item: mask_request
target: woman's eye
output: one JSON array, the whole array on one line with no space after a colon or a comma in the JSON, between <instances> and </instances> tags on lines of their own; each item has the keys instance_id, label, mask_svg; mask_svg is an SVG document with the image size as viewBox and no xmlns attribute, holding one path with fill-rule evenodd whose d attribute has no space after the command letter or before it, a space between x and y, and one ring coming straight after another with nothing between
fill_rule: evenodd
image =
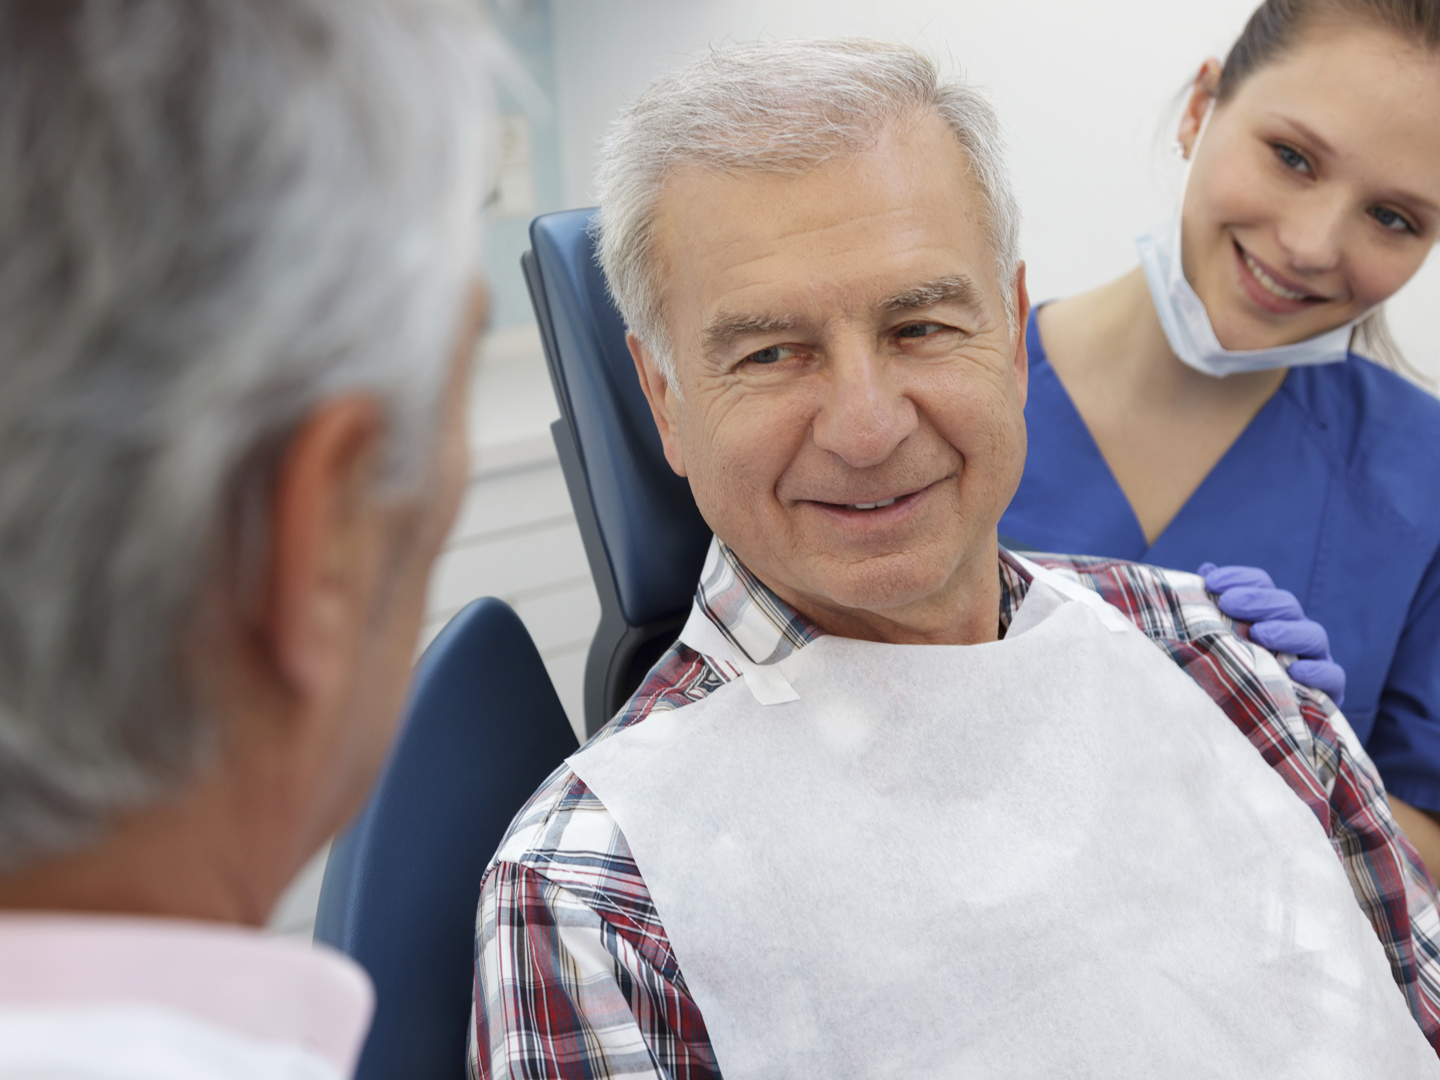
<instances>
[{"instance_id":1,"label":"woman's eye","mask_svg":"<svg viewBox=\"0 0 1440 1080\"><path fill-rule=\"evenodd\" d=\"M1309 162L1301 153L1288 145L1278 142L1274 147L1276 155L1286 167L1298 172L1307 173L1311 172Z\"/></svg>"},{"instance_id":2,"label":"woman's eye","mask_svg":"<svg viewBox=\"0 0 1440 1080\"><path fill-rule=\"evenodd\" d=\"M1414 233L1418 231L1414 225L1402 215L1391 209L1384 207L1376 207L1371 212L1372 216L1386 229L1392 231Z\"/></svg>"}]
</instances>

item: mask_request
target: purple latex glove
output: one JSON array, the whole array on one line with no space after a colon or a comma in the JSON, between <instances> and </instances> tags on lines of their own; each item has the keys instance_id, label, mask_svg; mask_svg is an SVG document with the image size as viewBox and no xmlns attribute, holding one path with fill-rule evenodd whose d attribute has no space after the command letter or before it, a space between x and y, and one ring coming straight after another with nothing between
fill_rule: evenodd
<instances>
[{"instance_id":1,"label":"purple latex glove","mask_svg":"<svg viewBox=\"0 0 1440 1080\"><path fill-rule=\"evenodd\" d=\"M1249 639L1274 652L1291 654L1300 658L1290 665L1288 672L1295 681L1326 693L1338 707L1343 703L1346 678L1344 670L1331 656L1327 634L1323 626L1305 617L1304 610L1293 593L1277 588L1268 574L1256 568L1240 566L1217 567L1214 563L1204 563L1197 572L1205 579L1207 590L1217 594L1218 607L1232 618L1250 623Z\"/></svg>"}]
</instances>

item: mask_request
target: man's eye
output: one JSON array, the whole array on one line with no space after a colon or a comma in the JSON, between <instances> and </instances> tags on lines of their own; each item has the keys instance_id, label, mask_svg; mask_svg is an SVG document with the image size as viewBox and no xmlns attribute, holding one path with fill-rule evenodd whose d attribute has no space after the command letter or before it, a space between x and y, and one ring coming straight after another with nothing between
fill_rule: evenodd
<instances>
[{"instance_id":1,"label":"man's eye","mask_svg":"<svg viewBox=\"0 0 1440 1080\"><path fill-rule=\"evenodd\" d=\"M903 326L896 331L897 336L903 338L924 338L942 332L947 328L941 324L931 323L919 323Z\"/></svg>"},{"instance_id":2,"label":"man's eye","mask_svg":"<svg viewBox=\"0 0 1440 1080\"><path fill-rule=\"evenodd\" d=\"M745 357L746 362L764 366L775 364L794 355L794 350L787 346L777 345L760 350Z\"/></svg>"},{"instance_id":3,"label":"man's eye","mask_svg":"<svg viewBox=\"0 0 1440 1080\"><path fill-rule=\"evenodd\" d=\"M1285 166L1295 171L1309 174L1311 170L1308 160L1298 151L1283 143L1273 144L1276 155Z\"/></svg>"},{"instance_id":4,"label":"man's eye","mask_svg":"<svg viewBox=\"0 0 1440 1080\"><path fill-rule=\"evenodd\" d=\"M1377 207L1371 210L1372 215L1385 229L1396 232L1416 234L1418 230L1415 225L1402 215L1388 207Z\"/></svg>"}]
</instances>

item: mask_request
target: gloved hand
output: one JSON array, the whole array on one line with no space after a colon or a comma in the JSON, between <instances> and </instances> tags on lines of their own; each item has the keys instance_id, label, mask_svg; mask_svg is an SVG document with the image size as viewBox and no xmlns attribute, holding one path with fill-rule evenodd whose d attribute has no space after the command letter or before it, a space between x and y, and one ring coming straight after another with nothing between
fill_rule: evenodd
<instances>
[{"instance_id":1,"label":"gloved hand","mask_svg":"<svg viewBox=\"0 0 1440 1080\"><path fill-rule=\"evenodd\" d=\"M1331 656L1327 634L1323 626L1307 618L1297 598L1290 592L1277 588L1268 574L1256 568L1240 566L1217 567L1214 563L1204 563L1197 572L1205 579L1207 590L1217 594L1218 607L1233 618L1250 623L1249 639L1274 652L1287 653L1299 657L1288 669L1291 679L1326 693L1338 707L1343 703L1346 678L1344 670Z\"/></svg>"}]
</instances>

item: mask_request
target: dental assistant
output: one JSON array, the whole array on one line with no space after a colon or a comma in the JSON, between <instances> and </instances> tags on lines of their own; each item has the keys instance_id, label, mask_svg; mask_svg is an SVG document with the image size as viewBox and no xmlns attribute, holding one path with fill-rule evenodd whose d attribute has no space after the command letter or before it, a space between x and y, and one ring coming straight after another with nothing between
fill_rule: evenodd
<instances>
[{"instance_id":1,"label":"dental assistant","mask_svg":"<svg viewBox=\"0 0 1440 1080\"><path fill-rule=\"evenodd\" d=\"M1397 818L1436 877L1440 861L1440 401L1350 348L1385 338L1379 307L1417 272L1440 233L1440 0L1268 0L1253 15L1223 64L1211 58L1201 69L1182 115L1178 143L1189 163L1180 213L1138 239L1142 266L1092 292L1044 305L1029 320L1029 452L1022 483L1000 526L1001 534L1039 550L1074 551L1192 570L1204 560L1261 566L1329 631L1333 656L1349 673L1343 709L1385 780Z\"/></svg>"}]
</instances>

